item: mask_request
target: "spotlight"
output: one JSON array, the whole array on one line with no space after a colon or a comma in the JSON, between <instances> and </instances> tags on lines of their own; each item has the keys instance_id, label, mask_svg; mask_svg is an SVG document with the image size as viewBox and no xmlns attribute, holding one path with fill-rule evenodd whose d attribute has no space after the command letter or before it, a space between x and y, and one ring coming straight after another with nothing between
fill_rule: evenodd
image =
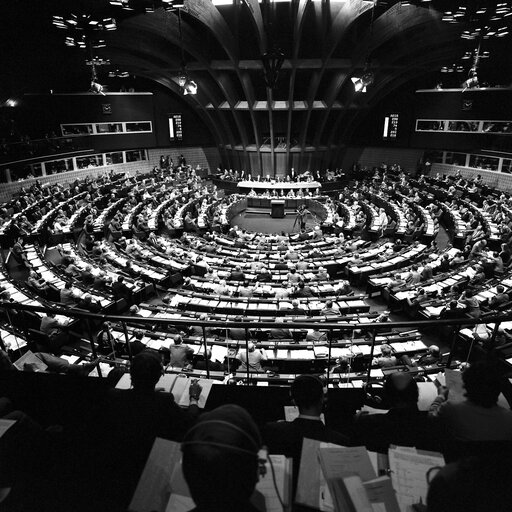
<instances>
[{"instance_id":1,"label":"spotlight","mask_svg":"<svg viewBox=\"0 0 512 512\"><path fill-rule=\"evenodd\" d=\"M183 70L177 78L178 84L181 88L184 88L187 81L187 77L184 71Z\"/></svg>"},{"instance_id":2,"label":"spotlight","mask_svg":"<svg viewBox=\"0 0 512 512\"><path fill-rule=\"evenodd\" d=\"M195 81L188 79L187 79L185 84L183 88L183 95L196 95L197 93L198 87Z\"/></svg>"},{"instance_id":3,"label":"spotlight","mask_svg":"<svg viewBox=\"0 0 512 512\"><path fill-rule=\"evenodd\" d=\"M9 107L16 107L17 105L17 101L13 99L8 99L5 103L6 106Z\"/></svg>"},{"instance_id":4,"label":"spotlight","mask_svg":"<svg viewBox=\"0 0 512 512\"><path fill-rule=\"evenodd\" d=\"M92 80L91 83L90 91L96 94L101 94L105 96L104 87L96 81Z\"/></svg>"},{"instance_id":5,"label":"spotlight","mask_svg":"<svg viewBox=\"0 0 512 512\"><path fill-rule=\"evenodd\" d=\"M366 72L360 77L352 77L351 79L354 85L355 92L359 92L366 93L367 91L367 86L373 84L374 80L374 76L372 72Z\"/></svg>"}]
</instances>

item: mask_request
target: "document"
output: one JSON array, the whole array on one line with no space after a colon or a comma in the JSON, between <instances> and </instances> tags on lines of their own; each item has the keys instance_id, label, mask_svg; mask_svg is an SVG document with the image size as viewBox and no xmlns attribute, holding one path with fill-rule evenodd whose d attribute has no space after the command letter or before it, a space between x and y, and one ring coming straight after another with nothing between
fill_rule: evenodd
<instances>
[{"instance_id":1,"label":"document","mask_svg":"<svg viewBox=\"0 0 512 512\"><path fill-rule=\"evenodd\" d=\"M198 379L198 382L202 389L199 398L198 403L198 407L204 408L212 387L215 381L211 379ZM196 379L190 378L186 378L186 383L180 398L175 395L176 402L181 406L186 407L190 406L190 400L189 391L191 383ZM174 387L173 389L173 395L174 393Z\"/></svg>"},{"instance_id":2,"label":"document","mask_svg":"<svg viewBox=\"0 0 512 512\"><path fill-rule=\"evenodd\" d=\"M389 462L393 486L397 494L397 498L401 512L408 512L413 504L421 503L426 503L426 498L428 490L427 473L431 468L444 466L445 462L442 454L423 454L412 451L404 451L399 448L389 449Z\"/></svg>"},{"instance_id":3,"label":"document","mask_svg":"<svg viewBox=\"0 0 512 512\"><path fill-rule=\"evenodd\" d=\"M172 441L156 438L128 509L131 512L165 512L166 508L171 492L171 477L176 466L180 463L181 455L180 444Z\"/></svg>"}]
</instances>

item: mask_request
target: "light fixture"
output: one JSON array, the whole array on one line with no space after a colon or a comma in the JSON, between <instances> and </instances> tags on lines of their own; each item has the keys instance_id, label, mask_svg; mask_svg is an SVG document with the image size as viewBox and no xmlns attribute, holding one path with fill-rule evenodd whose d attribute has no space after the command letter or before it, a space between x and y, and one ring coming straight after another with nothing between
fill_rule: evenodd
<instances>
[{"instance_id":1,"label":"light fixture","mask_svg":"<svg viewBox=\"0 0 512 512\"><path fill-rule=\"evenodd\" d=\"M280 71L284 62L285 57L283 51L278 48L274 48L269 51L265 52L262 57L262 61L264 70L264 76L266 85L271 89L274 89L277 83Z\"/></svg>"},{"instance_id":2,"label":"light fixture","mask_svg":"<svg viewBox=\"0 0 512 512\"><path fill-rule=\"evenodd\" d=\"M198 87L195 81L188 79L187 80L183 88L183 95L196 95L197 93Z\"/></svg>"},{"instance_id":3,"label":"light fixture","mask_svg":"<svg viewBox=\"0 0 512 512\"><path fill-rule=\"evenodd\" d=\"M186 69L186 65L183 47L182 29L181 22L181 11L179 8L178 11L179 41L180 44L181 62L181 68L180 72L176 78L176 80L184 96L185 95L196 95L198 90L198 84L189 77Z\"/></svg>"},{"instance_id":4,"label":"light fixture","mask_svg":"<svg viewBox=\"0 0 512 512\"><path fill-rule=\"evenodd\" d=\"M355 92L367 93L367 87L374 83L374 74L370 71L365 73L360 77L352 77L351 79L352 83L353 81Z\"/></svg>"}]
</instances>

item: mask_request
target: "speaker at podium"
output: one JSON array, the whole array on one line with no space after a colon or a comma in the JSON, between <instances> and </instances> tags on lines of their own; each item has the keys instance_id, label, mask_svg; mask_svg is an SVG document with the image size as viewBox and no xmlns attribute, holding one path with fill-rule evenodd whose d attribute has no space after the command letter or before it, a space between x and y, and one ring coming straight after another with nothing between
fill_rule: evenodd
<instances>
[{"instance_id":1,"label":"speaker at podium","mask_svg":"<svg viewBox=\"0 0 512 512\"><path fill-rule=\"evenodd\" d=\"M273 199L275 200L271 200L271 217L274 218L284 218L285 214L285 200L283 199Z\"/></svg>"}]
</instances>

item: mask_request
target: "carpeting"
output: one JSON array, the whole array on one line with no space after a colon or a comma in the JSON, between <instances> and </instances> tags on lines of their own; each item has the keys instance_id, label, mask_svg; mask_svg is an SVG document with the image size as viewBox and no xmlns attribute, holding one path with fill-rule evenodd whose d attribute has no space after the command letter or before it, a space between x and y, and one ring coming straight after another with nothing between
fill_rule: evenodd
<instances>
[{"instance_id":1,"label":"carpeting","mask_svg":"<svg viewBox=\"0 0 512 512\"><path fill-rule=\"evenodd\" d=\"M283 218L271 218L269 209L269 213L252 213L242 212L232 219L231 224L236 225L248 231L267 233L280 233L284 231L286 233L299 232L299 223L295 223L296 217L292 211ZM309 217L306 227L311 228L318 224Z\"/></svg>"}]
</instances>

